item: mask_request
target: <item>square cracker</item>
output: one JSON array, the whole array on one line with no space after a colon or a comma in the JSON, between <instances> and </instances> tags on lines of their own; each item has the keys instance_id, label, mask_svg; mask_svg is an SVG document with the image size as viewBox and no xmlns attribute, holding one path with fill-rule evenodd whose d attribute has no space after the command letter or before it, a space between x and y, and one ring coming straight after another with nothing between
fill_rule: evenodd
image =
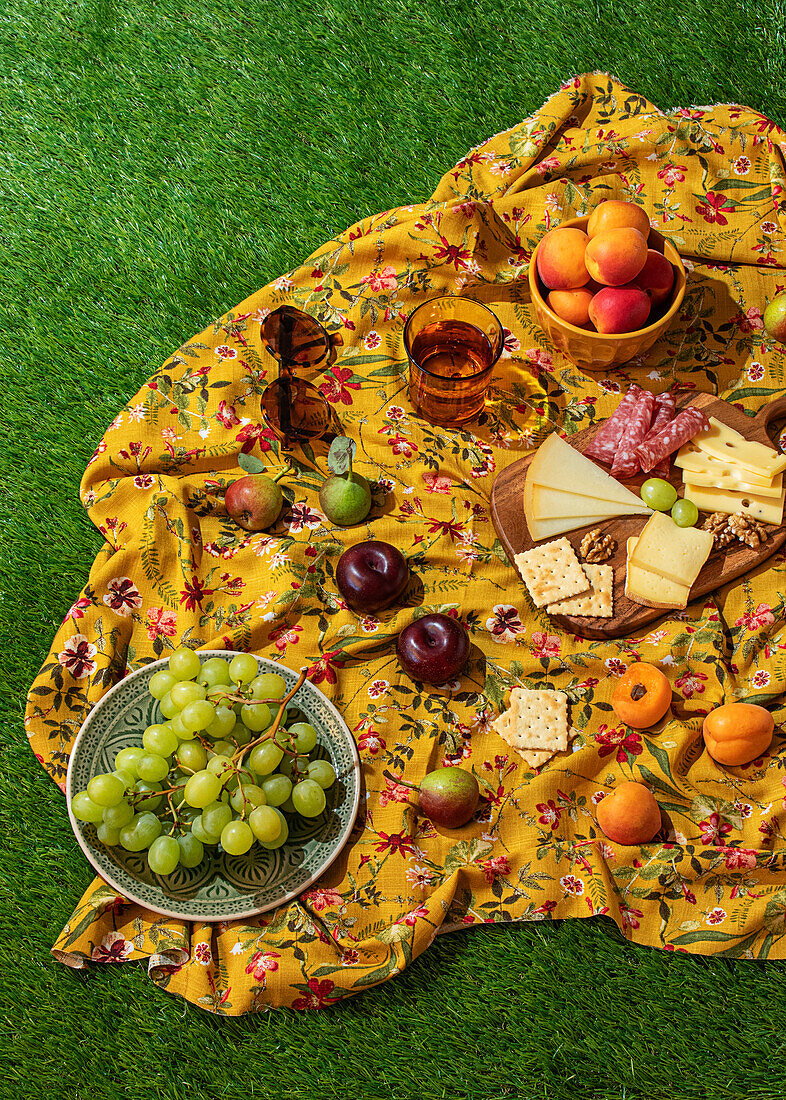
<instances>
[{"instance_id":1,"label":"square cracker","mask_svg":"<svg viewBox=\"0 0 786 1100\"><path fill-rule=\"evenodd\" d=\"M590 588L590 582L568 539L564 537L518 554L513 559L537 607L543 607L556 601L588 592Z\"/></svg>"},{"instance_id":2,"label":"square cracker","mask_svg":"<svg viewBox=\"0 0 786 1100\"><path fill-rule=\"evenodd\" d=\"M584 563L582 567L590 580L591 590L587 593L562 599L553 603L548 604L546 609L549 614L558 614L589 617L608 618L613 617L613 567L609 565Z\"/></svg>"},{"instance_id":3,"label":"square cracker","mask_svg":"<svg viewBox=\"0 0 786 1100\"><path fill-rule=\"evenodd\" d=\"M515 750L533 770L537 769L549 761L554 756L554 752L549 750L529 750L518 748Z\"/></svg>"},{"instance_id":4,"label":"square cracker","mask_svg":"<svg viewBox=\"0 0 786 1100\"><path fill-rule=\"evenodd\" d=\"M540 767L553 757L554 752L550 750L529 750L518 748L517 752L531 768L535 769ZM568 741L571 742L578 734L577 730L571 728L568 732Z\"/></svg>"},{"instance_id":5,"label":"square cracker","mask_svg":"<svg viewBox=\"0 0 786 1100\"><path fill-rule=\"evenodd\" d=\"M563 692L546 689L529 689L516 687L512 690L508 709L495 720L493 726L499 735L509 744L523 755L522 749L536 757L546 751L546 760L557 751L565 751L568 743L567 697Z\"/></svg>"}]
</instances>

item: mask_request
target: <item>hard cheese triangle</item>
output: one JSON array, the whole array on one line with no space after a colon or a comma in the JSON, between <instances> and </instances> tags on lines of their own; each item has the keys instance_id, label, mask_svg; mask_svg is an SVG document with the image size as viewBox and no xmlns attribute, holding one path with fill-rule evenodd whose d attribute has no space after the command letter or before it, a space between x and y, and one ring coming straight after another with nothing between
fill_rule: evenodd
<instances>
[{"instance_id":1,"label":"hard cheese triangle","mask_svg":"<svg viewBox=\"0 0 786 1100\"><path fill-rule=\"evenodd\" d=\"M587 514L570 517L548 517L540 520L527 515L527 524L532 541L538 542L587 526L598 524L606 521L610 518L608 514Z\"/></svg>"},{"instance_id":2,"label":"hard cheese triangle","mask_svg":"<svg viewBox=\"0 0 786 1100\"><path fill-rule=\"evenodd\" d=\"M538 450L529 467L527 475L528 483L567 491L579 496L590 497L595 499L635 505L648 514L649 510L643 505L641 499L557 435L552 433L544 442Z\"/></svg>"},{"instance_id":3,"label":"hard cheese triangle","mask_svg":"<svg viewBox=\"0 0 786 1100\"><path fill-rule=\"evenodd\" d=\"M531 537L536 541L620 515L640 514L649 515L650 511L639 498L554 433L543 443L530 464L525 485L524 501L527 523Z\"/></svg>"},{"instance_id":4,"label":"hard cheese triangle","mask_svg":"<svg viewBox=\"0 0 786 1100\"><path fill-rule=\"evenodd\" d=\"M634 502L626 503L584 496L565 490L548 487L535 484L532 488L531 504L535 515L556 518L576 515L578 510L585 511L589 510L589 505L594 513L609 516L635 514L650 515L650 509L638 498L634 498Z\"/></svg>"}]
</instances>

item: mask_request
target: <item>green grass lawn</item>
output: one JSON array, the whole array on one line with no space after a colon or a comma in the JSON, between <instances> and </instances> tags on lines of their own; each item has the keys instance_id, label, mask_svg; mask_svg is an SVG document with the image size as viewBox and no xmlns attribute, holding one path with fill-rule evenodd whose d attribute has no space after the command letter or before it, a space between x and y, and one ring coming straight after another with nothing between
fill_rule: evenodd
<instances>
[{"instance_id":1,"label":"green grass lawn","mask_svg":"<svg viewBox=\"0 0 786 1100\"><path fill-rule=\"evenodd\" d=\"M402 977L324 1013L218 1020L154 987L137 966L74 974L52 960L48 949L92 876L70 831L63 800L27 749L22 723L24 697L59 622L82 585L100 540L80 508L76 489L87 459L114 413L173 348L254 289L294 266L324 239L366 214L428 197L442 174L474 144L522 119L571 73L605 68L661 106L731 100L748 104L786 123L784 0L472 0L276 0L127 0L8 0L0 14L0 153L3 223L0 239L5 474L2 507L3 720L0 724L0 1100L139 1098L474 1098L777 1099L784 1095L786 964L713 961L630 947L605 920L496 928L443 937Z\"/></svg>"}]
</instances>

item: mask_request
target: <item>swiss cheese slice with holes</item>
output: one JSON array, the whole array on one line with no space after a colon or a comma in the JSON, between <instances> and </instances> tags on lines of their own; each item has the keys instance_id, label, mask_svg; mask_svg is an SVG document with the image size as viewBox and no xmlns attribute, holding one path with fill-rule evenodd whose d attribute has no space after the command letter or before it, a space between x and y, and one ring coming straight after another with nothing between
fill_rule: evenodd
<instances>
[{"instance_id":1,"label":"swiss cheese slice with holes","mask_svg":"<svg viewBox=\"0 0 786 1100\"><path fill-rule=\"evenodd\" d=\"M637 566L679 584L690 587L697 578L713 547L713 535L708 531L700 530L694 527L684 528L678 527L668 514L657 512L652 515L639 536L629 559L629 565Z\"/></svg>"},{"instance_id":2,"label":"swiss cheese slice with holes","mask_svg":"<svg viewBox=\"0 0 786 1100\"><path fill-rule=\"evenodd\" d=\"M774 485L779 484L782 478L781 474L773 476L757 474L752 471L743 469L731 462L715 458L693 446L692 441L683 446L674 458L674 465L683 470L691 473L698 472L719 478L726 477L732 477L744 480L746 487L755 487L760 491L764 489L771 489Z\"/></svg>"},{"instance_id":3,"label":"swiss cheese slice with holes","mask_svg":"<svg viewBox=\"0 0 786 1100\"><path fill-rule=\"evenodd\" d=\"M784 500L786 493L782 488L777 499L750 492L736 492L732 490L696 485L687 480L690 474L685 474L685 498L693 502L701 511L731 514L739 512L761 522L778 526L782 524Z\"/></svg>"},{"instance_id":4,"label":"swiss cheese slice with holes","mask_svg":"<svg viewBox=\"0 0 786 1100\"><path fill-rule=\"evenodd\" d=\"M762 498L775 500L782 497L783 489L783 474L778 474L767 484L757 484L745 476L748 472L741 469L726 472L723 463L717 463L717 468L683 470L684 481L693 485L745 494L750 493Z\"/></svg>"},{"instance_id":5,"label":"swiss cheese slice with holes","mask_svg":"<svg viewBox=\"0 0 786 1100\"><path fill-rule=\"evenodd\" d=\"M731 462L740 467L760 475L772 477L786 469L786 456L761 442L748 440L738 432L714 417L710 417L708 428L693 437L692 442L700 450L722 461Z\"/></svg>"},{"instance_id":6,"label":"swiss cheese slice with holes","mask_svg":"<svg viewBox=\"0 0 786 1100\"><path fill-rule=\"evenodd\" d=\"M632 536L627 541L627 568L624 594L631 601L644 606L662 609L682 609L686 607L689 599L689 587L667 579L639 566L632 565L630 559L638 539Z\"/></svg>"}]
</instances>

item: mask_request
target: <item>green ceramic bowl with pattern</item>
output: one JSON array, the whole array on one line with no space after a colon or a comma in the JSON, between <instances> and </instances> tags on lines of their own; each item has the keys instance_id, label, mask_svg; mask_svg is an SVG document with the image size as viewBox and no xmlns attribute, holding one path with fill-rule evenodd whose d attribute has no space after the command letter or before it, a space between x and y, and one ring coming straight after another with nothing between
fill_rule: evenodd
<instances>
[{"instance_id":1,"label":"green ceramic bowl with pattern","mask_svg":"<svg viewBox=\"0 0 786 1100\"><path fill-rule=\"evenodd\" d=\"M360 799L360 764L354 738L336 708L317 687L306 680L293 702L318 732L316 753L332 761L338 780L326 791L327 807L317 819L291 818L289 841L273 852L256 844L242 857L207 849L204 861L194 869L179 867L169 876L158 876L149 870L145 853L130 853L119 847L105 847L98 839L95 826L77 820L70 809L73 795L85 789L92 775L113 770L114 758L122 747L141 744L141 734L148 725L161 720L158 703L147 690L152 674L167 666L166 658L143 667L114 686L92 710L74 742L69 764L66 789L71 823L80 846L98 874L127 899L157 913L178 919L209 922L249 918L284 904L309 887L334 862L346 844L355 821ZM298 674L275 662L258 656L259 672L281 674L289 691L296 684ZM198 651L201 660L228 656L224 650Z\"/></svg>"}]
</instances>

